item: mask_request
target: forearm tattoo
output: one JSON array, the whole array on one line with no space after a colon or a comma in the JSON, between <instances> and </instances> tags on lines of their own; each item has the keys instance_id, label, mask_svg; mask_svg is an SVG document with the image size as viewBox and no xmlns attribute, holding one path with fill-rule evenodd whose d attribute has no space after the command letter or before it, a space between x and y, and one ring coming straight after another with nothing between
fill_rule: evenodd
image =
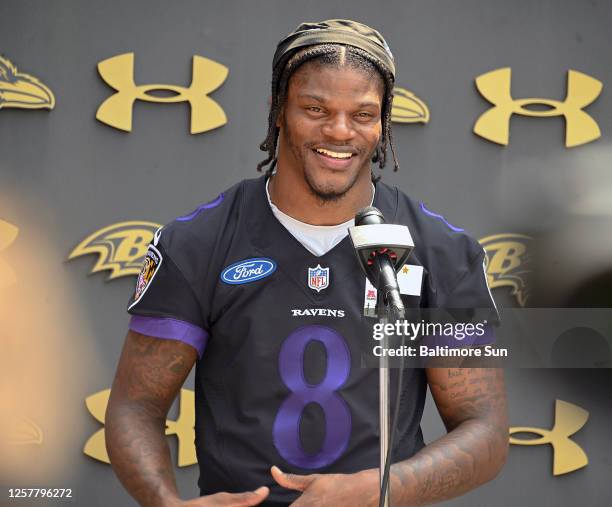
<instances>
[{"instance_id":1,"label":"forearm tattoo","mask_svg":"<svg viewBox=\"0 0 612 507\"><path fill-rule=\"evenodd\" d=\"M481 368L444 368L427 371L431 391L449 433L426 447L410 459L392 466L392 506L425 505L455 497L493 478L501 468L506 458L508 442L508 432L503 370Z\"/></svg>"},{"instance_id":2,"label":"forearm tattoo","mask_svg":"<svg viewBox=\"0 0 612 507\"><path fill-rule=\"evenodd\" d=\"M121 481L130 493L141 505L152 506L161 505L162 498L177 496L177 492L169 448L165 436L165 419L172 402L194 363L196 354L194 349L180 342L154 338L130 332L124 347L111 393L106 418L106 433L107 447L113 468Z\"/></svg>"}]
</instances>

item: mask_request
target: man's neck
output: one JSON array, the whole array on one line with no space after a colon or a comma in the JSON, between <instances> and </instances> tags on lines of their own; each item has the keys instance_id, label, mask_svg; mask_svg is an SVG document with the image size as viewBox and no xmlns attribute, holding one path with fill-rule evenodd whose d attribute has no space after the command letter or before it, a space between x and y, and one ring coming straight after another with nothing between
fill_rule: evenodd
<instances>
[{"instance_id":1,"label":"man's neck","mask_svg":"<svg viewBox=\"0 0 612 507\"><path fill-rule=\"evenodd\" d=\"M271 200L282 212L299 221L314 225L337 225L352 219L358 210L371 204L373 197L373 188L370 173L359 177L351 189L338 199L325 201L314 194L303 177L295 178L281 170L277 170L269 182L269 191Z\"/></svg>"}]
</instances>

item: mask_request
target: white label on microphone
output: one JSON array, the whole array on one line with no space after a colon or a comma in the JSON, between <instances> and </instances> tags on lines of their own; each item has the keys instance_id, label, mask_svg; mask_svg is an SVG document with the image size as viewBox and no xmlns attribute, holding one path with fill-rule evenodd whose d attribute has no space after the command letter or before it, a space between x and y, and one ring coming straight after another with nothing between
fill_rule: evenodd
<instances>
[{"instance_id":1,"label":"white label on microphone","mask_svg":"<svg viewBox=\"0 0 612 507\"><path fill-rule=\"evenodd\" d=\"M400 291L401 294L413 296L421 296L423 270L423 266L404 264L397 274L397 278Z\"/></svg>"},{"instance_id":2,"label":"white label on microphone","mask_svg":"<svg viewBox=\"0 0 612 507\"><path fill-rule=\"evenodd\" d=\"M365 278L365 283L364 306L364 315L368 316L372 316L375 312L377 303L377 290L371 283L368 278Z\"/></svg>"},{"instance_id":3,"label":"white label on microphone","mask_svg":"<svg viewBox=\"0 0 612 507\"><path fill-rule=\"evenodd\" d=\"M422 287L423 267L421 266L405 264L400 270L397 275L397 279L401 294L413 296L420 296ZM377 300L377 290L366 277L365 282L364 305L364 315L369 316L375 316Z\"/></svg>"}]
</instances>

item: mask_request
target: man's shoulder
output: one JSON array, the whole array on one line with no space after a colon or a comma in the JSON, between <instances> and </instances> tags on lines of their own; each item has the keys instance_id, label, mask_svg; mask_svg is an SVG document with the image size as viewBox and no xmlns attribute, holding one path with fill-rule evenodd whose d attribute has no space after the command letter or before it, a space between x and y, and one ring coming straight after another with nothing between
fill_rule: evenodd
<instances>
[{"instance_id":1,"label":"man's shoulder","mask_svg":"<svg viewBox=\"0 0 612 507\"><path fill-rule=\"evenodd\" d=\"M475 263L481 263L484 255L483 248L464 226L456 223L442 214L438 210L422 201L415 199L396 187L384 184L381 188L386 195L386 199L396 200L396 211L392 221L408 226L415 245L413 256L437 279L441 286L452 285L456 279L473 267Z\"/></svg>"},{"instance_id":2,"label":"man's shoulder","mask_svg":"<svg viewBox=\"0 0 612 507\"><path fill-rule=\"evenodd\" d=\"M174 219L162 227L156 234L156 238L162 245L165 251L170 255L179 255L191 251L195 247L201 251L215 243L222 232L225 237L231 232L240 216L240 210L245 192L251 187L257 184L259 179L245 179L224 190L211 200L199 205L191 211Z\"/></svg>"},{"instance_id":3,"label":"man's shoulder","mask_svg":"<svg viewBox=\"0 0 612 507\"><path fill-rule=\"evenodd\" d=\"M389 209L393 209L393 217L387 217L387 221L408 226L415 243L416 248L438 248L454 250L466 250L470 253L475 254L481 253L482 249L476 240L471 235L467 229L444 216L436 209L422 201L411 197L397 187L378 182L377 189L382 194L381 198Z\"/></svg>"}]
</instances>

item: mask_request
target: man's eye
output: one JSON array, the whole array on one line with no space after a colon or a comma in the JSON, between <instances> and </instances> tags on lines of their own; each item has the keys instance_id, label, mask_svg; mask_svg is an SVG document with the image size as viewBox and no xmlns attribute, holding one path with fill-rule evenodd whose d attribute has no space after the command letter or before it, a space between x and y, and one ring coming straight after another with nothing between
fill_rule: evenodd
<instances>
[{"instance_id":1,"label":"man's eye","mask_svg":"<svg viewBox=\"0 0 612 507\"><path fill-rule=\"evenodd\" d=\"M360 118L363 118L367 119L372 117L372 114L367 112L361 112L356 115Z\"/></svg>"},{"instance_id":2,"label":"man's eye","mask_svg":"<svg viewBox=\"0 0 612 507\"><path fill-rule=\"evenodd\" d=\"M322 112L322 109L320 107L316 106L309 106L307 109L312 112L318 113Z\"/></svg>"}]
</instances>

